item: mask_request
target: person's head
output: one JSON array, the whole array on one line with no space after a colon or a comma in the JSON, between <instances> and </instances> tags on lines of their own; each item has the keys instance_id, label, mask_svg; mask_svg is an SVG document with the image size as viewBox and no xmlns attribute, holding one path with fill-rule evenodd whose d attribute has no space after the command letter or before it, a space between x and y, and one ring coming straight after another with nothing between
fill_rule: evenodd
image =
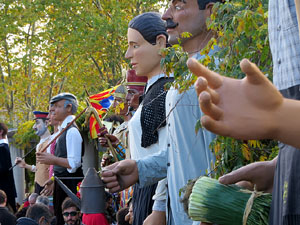
<instances>
[{"instance_id":1,"label":"person's head","mask_svg":"<svg viewBox=\"0 0 300 225\"><path fill-rule=\"evenodd\" d=\"M38 196L36 200L36 204L41 203L39 204L43 204L48 207L49 207L50 202L48 197L46 196Z\"/></svg>"},{"instance_id":2,"label":"person's head","mask_svg":"<svg viewBox=\"0 0 300 225\"><path fill-rule=\"evenodd\" d=\"M125 58L129 59L133 69L136 71L137 76L146 76L149 78L160 73L161 73L160 61L162 57L160 53L161 49L165 48L167 44L168 35L166 31L165 23L161 18L160 14L152 12L147 12L149 13L144 13L136 17L129 22L128 29L127 37L128 41L128 48L126 53Z\"/></svg>"},{"instance_id":3,"label":"person's head","mask_svg":"<svg viewBox=\"0 0 300 225\"><path fill-rule=\"evenodd\" d=\"M34 117L35 123L33 127L34 130L36 135L38 135L40 137L44 135L48 128L47 129L48 123L48 112L35 111L33 112L35 119Z\"/></svg>"},{"instance_id":4,"label":"person's head","mask_svg":"<svg viewBox=\"0 0 300 225\"><path fill-rule=\"evenodd\" d=\"M38 194L37 193L33 193L29 196L28 201L30 206L33 206L36 202L36 198L37 200Z\"/></svg>"},{"instance_id":5,"label":"person's head","mask_svg":"<svg viewBox=\"0 0 300 225\"><path fill-rule=\"evenodd\" d=\"M5 192L4 191L0 189L0 207L5 207L6 205L7 200L7 196Z\"/></svg>"},{"instance_id":6,"label":"person's head","mask_svg":"<svg viewBox=\"0 0 300 225\"><path fill-rule=\"evenodd\" d=\"M0 122L0 139L2 139L6 138L7 132L8 132L8 128L7 127L4 123Z\"/></svg>"},{"instance_id":7,"label":"person's head","mask_svg":"<svg viewBox=\"0 0 300 225\"><path fill-rule=\"evenodd\" d=\"M123 208L122 208L117 212L116 217L116 218L118 225L130 225L130 223L129 222L125 220L125 216L128 214L129 210L129 208L127 207Z\"/></svg>"},{"instance_id":8,"label":"person's head","mask_svg":"<svg viewBox=\"0 0 300 225\"><path fill-rule=\"evenodd\" d=\"M127 114L128 110L128 104L126 98L127 93L127 89L124 85L120 85L115 91L113 95L114 97L113 107L116 108L116 112L118 115L125 116Z\"/></svg>"},{"instance_id":9,"label":"person's head","mask_svg":"<svg viewBox=\"0 0 300 225\"><path fill-rule=\"evenodd\" d=\"M67 197L63 202L61 208L62 206L62 213L64 220L67 225L73 225L78 223L79 220L80 222L80 212L78 208L74 202L71 198Z\"/></svg>"},{"instance_id":10,"label":"person's head","mask_svg":"<svg viewBox=\"0 0 300 225\"><path fill-rule=\"evenodd\" d=\"M129 209L127 215L125 217L125 221L128 221L129 224L132 224L133 222L133 205L131 201L129 204Z\"/></svg>"},{"instance_id":11,"label":"person's head","mask_svg":"<svg viewBox=\"0 0 300 225\"><path fill-rule=\"evenodd\" d=\"M53 118L59 122L63 122L66 117L70 115L74 115L76 112L78 107L78 103L77 99L73 94L69 93L62 93L55 96L50 100L50 104L54 111L53 112Z\"/></svg>"},{"instance_id":12,"label":"person's head","mask_svg":"<svg viewBox=\"0 0 300 225\"><path fill-rule=\"evenodd\" d=\"M129 107L129 111L137 109L139 104L139 96L141 96L143 94L145 85L146 85L148 78L145 76L137 76L135 70L128 70L126 74L126 82L124 83L125 87L126 85L127 91L126 97L125 97Z\"/></svg>"},{"instance_id":13,"label":"person's head","mask_svg":"<svg viewBox=\"0 0 300 225\"><path fill-rule=\"evenodd\" d=\"M50 212L49 208L42 204L36 204L34 205L29 207L26 213L26 217L27 217L35 221L40 225L49 225L51 224L52 216L51 212Z\"/></svg>"},{"instance_id":14,"label":"person's head","mask_svg":"<svg viewBox=\"0 0 300 225\"><path fill-rule=\"evenodd\" d=\"M181 43L185 51L189 52L194 51L198 51L205 46L210 39L212 35L208 32L206 24L206 19L210 16L212 12L212 8L215 2L222 2L222 0L171 0L169 7L163 15L162 18L167 21L167 31L169 35L169 43L173 45L178 43L178 39L181 39ZM182 38L181 34L185 32L189 32L192 36L188 38Z\"/></svg>"},{"instance_id":15,"label":"person's head","mask_svg":"<svg viewBox=\"0 0 300 225\"><path fill-rule=\"evenodd\" d=\"M50 105L49 108L49 115L48 113L49 125L50 125L54 127L54 130L56 130L57 126L58 128L59 122L60 121L57 121L54 117L54 105Z\"/></svg>"}]
</instances>

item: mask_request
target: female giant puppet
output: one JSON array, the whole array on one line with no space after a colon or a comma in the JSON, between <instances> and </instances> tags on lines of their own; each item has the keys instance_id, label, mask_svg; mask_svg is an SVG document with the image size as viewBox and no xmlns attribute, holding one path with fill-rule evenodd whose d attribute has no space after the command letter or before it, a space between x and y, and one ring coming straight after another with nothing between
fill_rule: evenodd
<instances>
[{"instance_id":1,"label":"female giant puppet","mask_svg":"<svg viewBox=\"0 0 300 225\"><path fill-rule=\"evenodd\" d=\"M146 76L148 80L141 103L129 123L129 146L132 159L136 160L152 154L156 153L167 145L166 141L166 123L165 100L167 92L165 89L165 84L173 81L173 78L166 77L160 66L161 56L160 51L167 46L167 42L168 36L166 30L165 24L158 13L149 12L139 15L130 21L128 31L128 48L125 57L130 60L132 67L136 72L136 76ZM143 188L135 185L133 197L134 225L140 225L151 212L153 203L152 196L154 195L157 184ZM160 207L154 205L153 209L156 210L156 206L165 210L165 205L160 205ZM157 186L165 186L165 184L160 184ZM163 201L155 201L158 202L165 202Z\"/></svg>"}]
</instances>

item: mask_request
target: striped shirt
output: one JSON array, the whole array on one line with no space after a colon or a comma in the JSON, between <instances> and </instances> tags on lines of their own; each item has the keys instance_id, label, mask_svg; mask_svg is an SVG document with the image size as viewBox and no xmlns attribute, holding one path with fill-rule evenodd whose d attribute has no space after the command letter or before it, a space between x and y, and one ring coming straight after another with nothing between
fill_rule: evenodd
<instances>
[{"instance_id":1,"label":"striped shirt","mask_svg":"<svg viewBox=\"0 0 300 225\"><path fill-rule=\"evenodd\" d=\"M269 17L268 26L269 32L270 46L272 54L273 62L273 82L276 87L280 90L286 89L293 86L300 84L300 41L297 21L296 10L294 0L269 0Z\"/></svg>"}]
</instances>

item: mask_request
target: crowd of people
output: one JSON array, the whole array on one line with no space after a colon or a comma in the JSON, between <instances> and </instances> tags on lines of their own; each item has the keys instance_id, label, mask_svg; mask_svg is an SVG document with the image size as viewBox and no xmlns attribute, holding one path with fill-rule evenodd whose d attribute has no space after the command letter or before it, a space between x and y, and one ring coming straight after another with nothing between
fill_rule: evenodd
<instances>
[{"instance_id":1,"label":"crowd of people","mask_svg":"<svg viewBox=\"0 0 300 225\"><path fill-rule=\"evenodd\" d=\"M83 179L82 158L84 151L83 140L74 120L78 105L77 99L72 93L61 93L51 99L48 112L34 111L35 123L33 128L40 139L36 149L36 165L28 165L23 158L16 158L16 164L35 173L35 194L29 195L28 204L17 212L24 214L17 220L5 206L9 205L11 211L17 213L14 201L16 194L8 145L6 141L7 127L0 122L0 190L0 224L90 224L179 225L198 224L202 222L190 220L184 211L179 196L180 189L190 181L212 170L211 166L214 156L208 146L217 134L246 140L250 139L273 138L281 141L279 155L272 161L253 163L223 176L218 180L224 184L238 183L250 187L256 185L257 190L272 192L273 197L269 219L271 225L286 225L300 224L300 207L298 174L299 142L297 138L298 130L298 108L300 77L300 42L295 0L269 0L269 37L273 60L274 87L258 68L246 59L242 60L240 66L246 77L242 80L227 78L207 69L196 60L206 56L199 53L214 35L206 26L206 19L210 17L214 4L223 0L171 0L168 8L161 18L160 13L148 12L137 16L129 22L127 36L128 46L125 56L130 62L132 69L127 72L126 80L114 92L114 106L117 115L125 120L112 133L102 126L99 135L99 143L104 147L109 147L109 141L119 154L113 163L114 156L109 153L103 157L103 167L101 177L108 191L118 194L113 208L110 194L106 195L106 212L98 212L96 216L85 215L59 184L55 180L59 178L72 193L77 194L77 185ZM194 86L181 93L173 87L166 89L166 84L173 82L174 78L165 74L160 64L162 57L161 50L173 44L180 44L190 58L187 63L190 71L199 77ZM194 127L200 117L204 128L195 133ZM53 213L49 207L48 196L53 196ZM52 135L48 129L49 124L55 129ZM208 54L212 54L219 49L215 46ZM189 37L180 36L185 32L191 33Z\"/></svg>"}]
</instances>

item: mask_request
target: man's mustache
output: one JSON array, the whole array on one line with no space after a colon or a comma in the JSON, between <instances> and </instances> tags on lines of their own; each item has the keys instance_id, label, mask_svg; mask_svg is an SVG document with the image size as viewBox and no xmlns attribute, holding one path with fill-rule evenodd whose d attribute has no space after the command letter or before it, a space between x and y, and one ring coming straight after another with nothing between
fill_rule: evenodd
<instances>
[{"instance_id":1,"label":"man's mustache","mask_svg":"<svg viewBox=\"0 0 300 225\"><path fill-rule=\"evenodd\" d=\"M167 19L166 22L167 25L166 26L167 30L169 28L173 29L177 27L178 25L179 24L174 22L170 19Z\"/></svg>"}]
</instances>

